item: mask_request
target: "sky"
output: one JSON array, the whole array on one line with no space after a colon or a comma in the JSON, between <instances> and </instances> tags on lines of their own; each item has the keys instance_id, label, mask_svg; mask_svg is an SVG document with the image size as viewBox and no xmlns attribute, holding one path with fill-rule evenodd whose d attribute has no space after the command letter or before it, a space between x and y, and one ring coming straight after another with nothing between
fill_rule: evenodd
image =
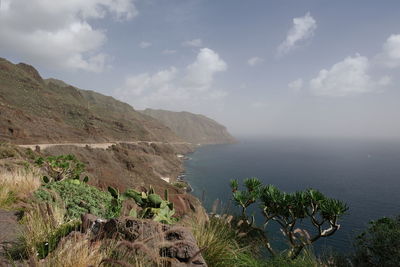
<instances>
[{"instance_id":1,"label":"sky","mask_svg":"<svg viewBox=\"0 0 400 267\"><path fill-rule=\"evenodd\" d=\"M69 0L0 0L0 56L15 62L26 62L36 67L44 78L53 77L83 89L94 90L131 104L135 109L153 108L200 113L210 117L225 125L235 136L274 136L400 138L400 0L377 1L373 0L301 0Z\"/></svg>"}]
</instances>

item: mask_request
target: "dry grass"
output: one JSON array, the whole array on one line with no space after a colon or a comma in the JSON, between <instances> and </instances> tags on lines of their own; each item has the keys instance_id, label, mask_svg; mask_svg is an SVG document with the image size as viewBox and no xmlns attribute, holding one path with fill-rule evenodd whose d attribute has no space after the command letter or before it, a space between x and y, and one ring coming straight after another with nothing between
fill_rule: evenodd
<instances>
[{"instance_id":1,"label":"dry grass","mask_svg":"<svg viewBox=\"0 0 400 267\"><path fill-rule=\"evenodd\" d=\"M193 222L192 227L193 234L199 247L204 249L202 254L206 262L211 266L235 266L241 255L245 252L246 248L241 248L238 242L239 237L235 231L230 227L230 217L223 216L222 218L210 218L210 220L198 221Z\"/></svg>"},{"instance_id":2,"label":"dry grass","mask_svg":"<svg viewBox=\"0 0 400 267\"><path fill-rule=\"evenodd\" d=\"M59 245L57 249L50 254L46 259L38 262L37 266L50 267L56 266L59 267L72 267L70 266L78 267L99 266L102 260L106 257L107 253L107 249L104 248L100 242L92 243L90 242L88 236L82 235L77 234L65 240Z\"/></svg>"},{"instance_id":3,"label":"dry grass","mask_svg":"<svg viewBox=\"0 0 400 267\"><path fill-rule=\"evenodd\" d=\"M23 231L21 235L26 250L29 255L37 255L37 244L43 242L47 241L57 230L60 226L64 224L65 209L57 206L53 206L47 203L45 204L33 204L31 208L26 212L22 222L24 226Z\"/></svg>"},{"instance_id":4,"label":"dry grass","mask_svg":"<svg viewBox=\"0 0 400 267\"><path fill-rule=\"evenodd\" d=\"M0 208L7 209L11 208L14 203L18 200L23 200L30 196L30 194L39 188L41 184L40 177L40 171L35 168L31 168L27 170L25 169L18 169L10 171L4 170L0 170Z\"/></svg>"}]
</instances>

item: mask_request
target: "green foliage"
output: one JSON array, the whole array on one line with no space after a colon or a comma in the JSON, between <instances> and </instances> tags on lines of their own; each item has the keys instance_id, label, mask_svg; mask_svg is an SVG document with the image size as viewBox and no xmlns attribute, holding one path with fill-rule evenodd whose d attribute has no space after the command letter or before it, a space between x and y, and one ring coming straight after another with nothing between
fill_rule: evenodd
<instances>
[{"instance_id":1,"label":"green foliage","mask_svg":"<svg viewBox=\"0 0 400 267\"><path fill-rule=\"evenodd\" d=\"M10 145L6 143L0 143L0 159L10 158L18 156L17 155L17 151Z\"/></svg>"},{"instance_id":2,"label":"green foliage","mask_svg":"<svg viewBox=\"0 0 400 267\"><path fill-rule=\"evenodd\" d=\"M287 240L290 247L288 254L292 259L296 258L304 248L322 237L327 237L333 235L339 228L338 219L349 209L346 205L340 201L328 198L318 191L311 189L299 192L289 193L281 191L276 187L272 185L267 185L263 186L259 180L254 178L244 180L245 190L239 190L239 186L237 180L232 180L230 183L232 190L233 198L236 204L242 208L242 218L246 218L246 225L253 227L254 220L249 221L249 217L246 213L247 208L252 204L258 202L264 217L264 226L268 226L270 221L274 221L278 223L284 236ZM306 230L298 228L298 224L307 218L315 228L317 233L311 237ZM276 255L269 242L268 237L264 234L264 243L271 254Z\"/></svg>"},{"instance_id":3,"label":"green foliage","mask_svg":"<svg viewBox=\"0 0 400 267\"><path fill-rule=\"evenodd\" d=\"M371 222L368 228L357 237L355 245L356 251L354 262L357 266L383 266L394 267L399 265L400 259L400 215L396 218L387 218L385 217Z\"/></svg>"},{"instance_id":4,"label":"green foliage","mask_svg":"<svg viewBox=\"0 0 400 267\"><path fill-rule=\"evenodd\" d=\"M176 223L177 219L173 217L175 211L172 203L167 200L163 200L159 195L155 193L153 188L150 188L148 192L139 192L132 189L128 189L124 194L123 192L121 199L132 198L141 209L136 211L135 217L141 218L152 219L152 220L167 224L171 224ZM168 192L164 192L165 196L168 197Z\"/></svg>"},{"instance_id":5,"label":"green foliage","mask_svg":"<svg viewBox=\"0 0 400 267\"><path fill-rule=\"evenodd\" d=\"M102 191L78 180L64 180L59 182L51 182L45 185L40 189L35 192L35 195L38 199L46 201L56 201L55 197L50 193L53 191L61 198L67 210L66 216L70 219L80 218L80 215L86 213L90 213L103 218L111 218L118 217L122 206L121 204L121 200L113 198L112 195L107 192Z\"/></svg>"},{"instance_id":6,"label":"green foliage","mask_svg":"<svg viewBox=\"0 0 400 267\"><path fill-rule=\"evenodd\" d=\"M187 184L183 182L174 182L172 185L181 189L183 189L187 188Z\"/></svg>"},{"instance_id":7,"label":"green foliage","mask_svg":"<svg viewBox=\"0 0 400 267\"><path fill-rule=\"evenodd\" d=\"M119 199L119 190L113 187L109 186L108 188L108 192L110 193L113 198L118 199Z\"/></svg>"},{"instance_id":8,"label":"green foliage","mask_svg":"<svg viewBox=\"0 0 400 267\"><path fill-rule=\"evenodd\" d=\"M15 193L13 191L9 191L6 186L2 185L0 185L0 208L3 209L8 209L17 201L17 197Z\"/></svg>"},{"instance_id":9,"label":"green foliage","mask_svg":"<svg viewBox=\"0 0 400 267\"><path fill-rule=\"evenodd\" d=\"M35 162L38 166L43 168L48 174L50 180L55 181L61 181L67 179L79 179L81 174L85 171L85 165L81 162L73 155L61 155L59 156L50 156L45 158L41 157L37 158Z\"/></svg>"}]
</instances>

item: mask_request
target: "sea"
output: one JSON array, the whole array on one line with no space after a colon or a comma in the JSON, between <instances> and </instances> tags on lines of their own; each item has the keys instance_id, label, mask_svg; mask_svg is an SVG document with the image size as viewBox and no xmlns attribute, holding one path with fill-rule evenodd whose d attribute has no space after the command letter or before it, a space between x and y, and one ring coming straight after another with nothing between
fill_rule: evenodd
<instances>
[{"instance_id":1,"label":"sea","mask_svg":"<svg viewBox=\"0 0 400 267\"><path fill-rule=\"evenodd\" d=\"M239 214L239 209L234 207L228 180L235 179L241 181L246 178L257 177L265 184L272 184L284 191L292 192L309 188L317 189L329 197L338 199L346 203L349 207L348 213L340 219L341 228L331 237L321 239L314 243L314 250L318 253L327 249L339 252L349 252L353 247L354 238L364 229L368 226L368 222L379 218L400 215L400 141L378 140L366 140L339 138L274 138L241 138L238 143L230 144L202 146L192 153L185 162L185 178L191 185L193 189L193 194L203 201L204 206L211 212L218 202L221 214L227 211ZM261 226L263 219L256 206L251 212L255 213L257 223ZM273 226L272 235L278 235L277 226Z\"/></svg>"}]
</instances>

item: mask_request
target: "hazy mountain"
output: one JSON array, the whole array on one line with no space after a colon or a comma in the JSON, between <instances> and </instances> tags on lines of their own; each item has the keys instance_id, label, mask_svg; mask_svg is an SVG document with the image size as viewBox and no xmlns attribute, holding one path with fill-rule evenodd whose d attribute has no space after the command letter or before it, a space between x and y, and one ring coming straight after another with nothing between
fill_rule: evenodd
<instances>
[{"instance_id":1,"label":"hazy mountain","mask_svg":"<svg viewBox=\"0 0 400 267\"><path fill-rule=\"evenodd\" d=\"M15 143L56 142L80 142L125 141L141 140L162 141L182 141L172 131L156 120L152 118L134 110L130 105L116 100L114 98L91 91L82 90L69 85L61 81L53 79L44 80L35 68L24 63L14 64L0 57L0 141L11 141Z\"/></svg>"},{"instance_id":2,"label":"hazy mountain","mask_svg":"<svg viewBox=\"0 0 400 267\"><path fill-rule=\"evenodd\" d=\"M195 144L213 144L230 143L235 142L235 138L230 135L226 128L226 127L203 115L186 112L175 112L162 110L147 109L141 112L158 120L171 129L177 135L188 142Z\"/></svg>"}]
</instances>

